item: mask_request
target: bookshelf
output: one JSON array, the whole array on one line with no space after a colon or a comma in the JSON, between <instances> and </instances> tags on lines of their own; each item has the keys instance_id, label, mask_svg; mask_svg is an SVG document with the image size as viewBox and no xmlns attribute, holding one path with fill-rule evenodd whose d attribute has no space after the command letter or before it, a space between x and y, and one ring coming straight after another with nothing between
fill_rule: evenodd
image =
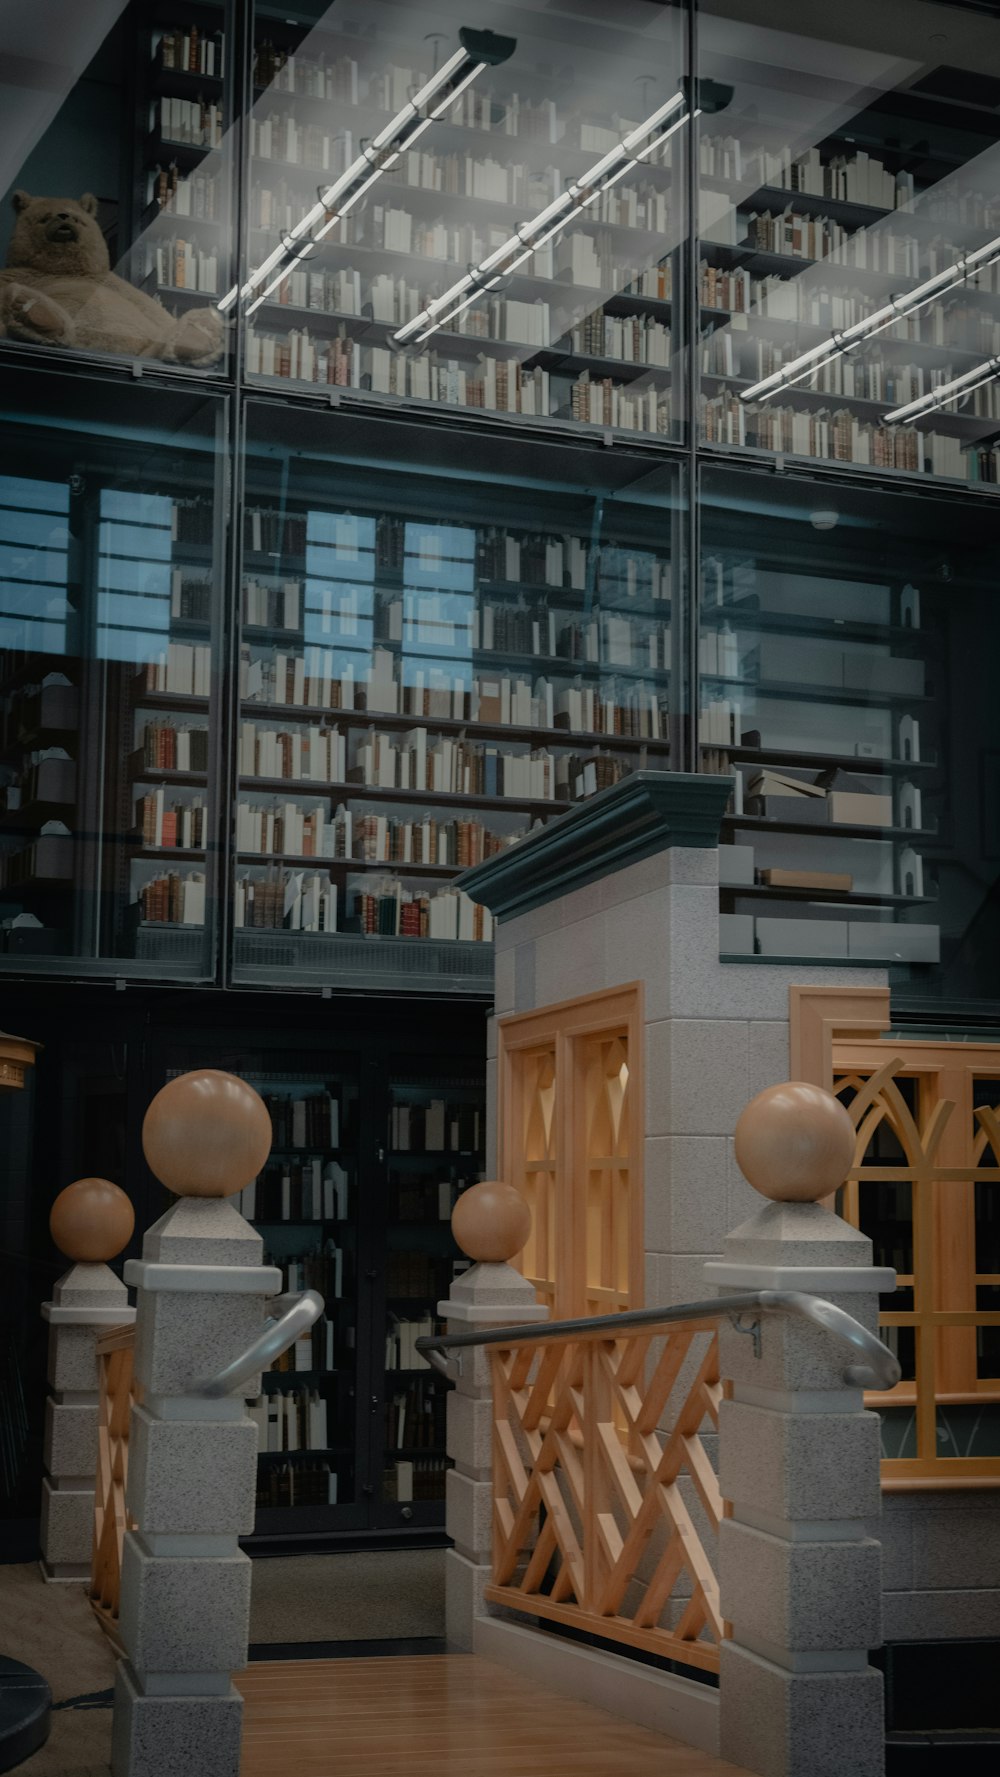
<instances>
[{"instance_id":1,"label":"bookshelf","mask_svg":"<svg viewBox=\"0 0 1000 1777\"><path fill-rule=\"evenodd\" d=\"M233 249L233 227L230 184L233 64L229 9L225 2L157 0L144 10L136 35L137 80L134 197L135 228L129 275L132 282L156 298L174 315L221 296L229 286Z\"/></svg>"},{"instance_id":2,"label":"bookshelf","mask_svg":"<svg viewBox=\"0 0 1000 1777\"><path fill-rule=\"evenodd\" d=\"M315 416L289 436L287 495L280 507L252 490L273 485L272 453L284 450L284 428L269 405L252 411L253 469L244 516L235 851L236 968L242 979L313 979L321 957L332 981L360 971L374 984L403 972L432 984L449 974L459 991L484 991L491 971L491 918L451 884L462 869L511 845L566 806L640 765L670 760L673 574L669 521L622 507L596 536L589 508L560 495L529 519L517 488L457 487L447 521L428 478L385 468L377 487L330 454L331 433ZM352 490L335 501L328 489L349 482ZM458 435L446 447L469 462Z\"/></svg>"},{"instance_id":3,"label":"bookshelf","mask_svg":"<svg viewBox=\"0 0 1000 1777\"><path fill-rule=\"evenodd\" d=\"M198 978L208 973L214 924L216 685L211 663L218 636L218 561L221 545L198 439L214 416L201 400L167 398L159 411L165 438L175 426L190 428L168 471L150 466L146 447L113 424L84 477L77 471L82 442L70 423L49 436L34 434L0 483L0 539L9 586L0 653L0 952L11 967L56 973L73 970Z\"/></svg>"},{"instance_id":4,"label":"bookshelf","mask_svg":"<svg viewBox=\"0 0 1000 1777\"><path fill-rule=\"evenodd\" d=\"M733 956L760 956L895 965L899 991L918 993L933 964L950 963L963 943L964 863L955 836L955 817L974 785L979 756L975 738L955 715L953 700L974 691L975 668L954 627L955 611L978 612L971 563L986 540L971 523L963 540L934 555L928 515L902 500L890 526L882 503L841 489L819 520L830 527L817 548L813 488L790 486L775 503L762 486L720 471L711 488L700 594L700 757L702 769L732 774L735 783L720 855L722 953ZM861 534L876 526L881 536L875 554Z\"/></svg>"},{"instance_id":5,"label":"bookshelf","mask_svg":"<svg viewBox=\"0 0 1000 1777\"><path fill-rule=\"evenodd\" d=\"M578 223L542 245L496 287L484 277L480 294L424 345L399 350L394 333L586 174L642 117L650 76L636 44L613 30L617 88L582 108L573 83L553 79L553 51L542 22L523 19L515 57L466 89L415 145L384 169L369 200L335 224L311 227L306 253L263 283L250 317L247 375L266 384L316 384L536 419L553 419L669 438L681 436L671 392L678 346L673 317L683 187L679 146L672 139L657 147L624 179L597 194ZM249 124L249 270L262 265L352 162L361 144L379 135L429 78L450 46L429 40L417 49L399 20L386 16L370 42L347 20L329 16L307 33L289 19L258 9L255 31L254 97ZM584 39L577 48L589 93L598 50ZM672 38L676 20L661 27Z\"/></svg>"},{"instance_id":6,"label":"bookshelf","mask_svg":"<svg viewBox=\"0 0 1000 1777\"><path fill-rule=\"evenodd\" d=\"M270 1158L259 1176L241 1192L237 1205L264 1240L265 1262L279 1266L288 1293L312 1287L324 1296L323 1317L262 1377L262 1392L247 1408L258 1426L258 1508L269 1514L294 1513L295 1508L349 1508L357 1503L356 1444L359 1201L359 1109L357 1080L353 1073L287 1068L244 1073L269 1108L274 1138Z\"/></svg>"},{"instance_id":7,"label":"bookshelf","mask_svg":"<svg viewBox=\"0 0 1000 1777\"><path fill-rule=\"evenodd\" d=\"M383 1022L360 1015L351 1022L349 1042L325 1035L319 1019L304 1042L302 1024L224 1033L211 1040L187 1034L158 1045L152 1068L166 1078L201 1064L224 1065L251 1083L266 1103L274 1130L271 1152L262 1172L233 1201L263 1240L265 1261L281 1268L284 1290L317 1289L325 1300L324 1314L314 1327L263 1375L260 1393L247 1407L258 1428L257 1538L275 1542L303 1535L439 1535L444 1521L446 1382L414 1351L416 1337L440 1324L436 1309L463 1260L451 1235L450 1214L460 1192L483 1175L485 1130L485 1079L482 1062L460 1053L472 1025L466 1012L450 1008L446 1017L419 1015L425 1039L415 1054L415 1022L403 1016L388 1033Z\"/></svg>"},{"instance_id":8,"label":"bookshelf","mask_svg":"<svg viewBox=\"0 0 1000 1777\"><path fill-rule=\"evenodd\" d=\"M387 1138L387 1215L385 1272L385 1346L384 1363L385 1437L378 1521L389 1524L433 1522L443 1508L447 1467L445 1413L447 1384L415 1350L415 1338L444 1330L436 1305L447 1294L457 1265L462 1262L451 1233L450 1216L459 1193L483 1174L485 1138L485 1107L481 1083L454 1076L441 1083L428 1081L426 1068L390 1084Z\"/></svg>"},{"instance_id":9,"label":"bookshelf","mask_svg":"<svg viewBox=\"0 0 1000 1777\"><path fill-rule=\"evenodd\" d=\"M973 123L958 127L953 109L902 88L870 98L867 106L806 148L778 92L770 93L767 121L733 118L728 134L705 129L699 143L700 219L699 299L702 306L699 427L706 446L818 459L890 473L991 484L998 478L1000 415L995 381L911 420L887 421L887 416L996 355L1000 341L1000 266L995 262L962 276L962 256L994 239L999 219L986 157L991 142ZM831 348L811 373L796 374L798 358L883 311L894 303L899 317L845 349ZM912 293L929 278L958 267L935 301L911 308ZM756 396L756 385L783 372L795 381ZM722 58L728 75L746 85L748 69Z\"/></svg>"}]
</instances>

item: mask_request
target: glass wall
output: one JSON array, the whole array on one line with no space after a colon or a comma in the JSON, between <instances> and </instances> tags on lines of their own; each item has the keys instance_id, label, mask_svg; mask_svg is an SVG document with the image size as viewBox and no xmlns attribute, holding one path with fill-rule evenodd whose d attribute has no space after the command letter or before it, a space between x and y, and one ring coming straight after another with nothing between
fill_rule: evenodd
<instances>
[{"instance_id":1,"label":"glass wall","mask_svg":"<svg viewBox=\"0 0 1000 1777\"><path fill-rule=\"evenodd\" d=\"M0 184L4 187L0 330L7 421L0 450L4 606L1 965L323 988L490 992L489 920L452 886L462 867L639 765L734 773L720 939L723 953L889 964L911 1006L1000 1008L995 969L999 727L989 681L1000 342L1000 214L995 200L1000 21L985 7L896 0L833 15L814 0L516 4L164 5L43 1L28 28L7 20ZM60 44L58 69L38 62L39 38Z\"/></svg>"},{"instance_id":2,"label":"glass wall","mask_svg":"<svg viewBox=\"0 0 1000 1777\"><path fill-rule=\"evenodd\" d=\"M225 578L225 400L191 393L102 385L87 377L66 380L50 372L9 373L0 402L5 447L0 479L0 724L0 929L5 963L22 970L64 973L71 957L74 969L131 975L204 977L212 973L218 854L218 696L221 662L219 589Z\"/></svg>"},{"instance_id":3,"label":"glass wall","mask_svg":"<svg viewBox=\"0 0 1000 1777\"><path fill-rule=\"evenodd\" d=\"M413 427L363 416L339 417L255 401L247 408L234 917L237 979L342 982L380 976L421 988L450 982L488 992L492 973L490 915L451 884L456 872L508 846L574 800L603 788L638 766L668 767L680 665L674 657L670 616L679 578L678 467L615 450L598 458L575 445L503 446L453 425L419 441Z\"/></svg>"}]
</instances>

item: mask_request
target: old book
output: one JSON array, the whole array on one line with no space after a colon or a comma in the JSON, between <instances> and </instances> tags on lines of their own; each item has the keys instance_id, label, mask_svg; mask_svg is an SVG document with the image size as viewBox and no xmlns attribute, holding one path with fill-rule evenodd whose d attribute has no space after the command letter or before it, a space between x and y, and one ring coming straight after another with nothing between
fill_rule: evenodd
<instances>
[{"instance_id":1,"label":"old book","mask_svg":"<svg viewBox=\"0 0 1000 1777\"><path fill-rule=\"evenodd\" d=\"M761 883L770 886L849 892L853 887L853 877L847 873L806 871L779 867L766 867L758 872Z\"/></svg>"}]
</instances>

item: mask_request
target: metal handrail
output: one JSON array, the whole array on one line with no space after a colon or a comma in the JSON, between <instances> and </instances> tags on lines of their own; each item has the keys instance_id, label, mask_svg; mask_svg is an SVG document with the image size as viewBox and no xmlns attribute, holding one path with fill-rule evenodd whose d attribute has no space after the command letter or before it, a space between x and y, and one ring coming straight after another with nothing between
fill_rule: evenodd
<instances>
[{"instance_id":1,"label":"metal handrail","mask_svg":"<svg viewBox=\"0 0 1000 1777\"><path fill-rule=\"evenodd\" d=\"M315 1324L324 1311L324 1299L317 1291L309 1289L304 1292L277 1296L270 1305L267 1324L247 1350L228 1364L212 1379L199 1385L195 1392L208 1398L219 1398L234 1392L240 1385L269 1365Z\"/></svg>"},{"instance_id":2,"label":"metal handrail","mask_svg":"<svg viewBox=\"0 0 1000 1777\"><path fill-rule=\"evenodd\" d=\"M489 1345L507 1348L568 1337L597 1339L637 1328L715 1320L725 1313L739 1330L753 1336L758 1356L760 1347L760 1315L790 1314L814 1323L859 1353L867 1361L848 1365L842 1376L846 1386L890 1390L902 1379L900 1365L894 1354L872 1333L845 1310L823 1298L803 1292L788 1290L763 1290L718 1297L714 1300L666 1307L627 1311L619 1314L491 1329L479 1332L418 1337L414 1346L436 1370L452 1380L445 1352ZM754 1316L744 1326L738 1323L746 1315Z\"/></svg>"}]
</instances>

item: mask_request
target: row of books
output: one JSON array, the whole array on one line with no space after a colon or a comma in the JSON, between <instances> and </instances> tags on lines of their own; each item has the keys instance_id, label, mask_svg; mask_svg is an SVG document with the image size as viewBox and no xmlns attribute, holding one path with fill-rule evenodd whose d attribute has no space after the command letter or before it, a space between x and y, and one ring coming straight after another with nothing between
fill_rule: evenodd
<instances>
[{"instance_id":1,"label":"row of books","mask_svg":"<svg viewBox=\"0 0 1000 1777\"><path fill-rule=\"evenodd\" d=\"M209 149L221 146L224 127L223 108L219 103L201 98L191 100L163 94L150 108L149 128L157 131L163 140Z\"/></svg>"},{"instance_id":2,"label":"row of books","mask_svg":"<svg viewBox=\"0 0 1000 1777\"><path fill-rule=\"evenodd\" d=\"M146 722L142 729L139 741L144 766L151 770L175 770L189 772L206 772L208 765L208 732L206 727L173 724L167 721Z\"/></svg>"},{"instance_id":3,"label":"row of books","mask_svg":"<svg viewBox=\"0 0 1000 1777\"><path fill-rule=\"evenodd\" d=\"M975 479L959 439L932 431L921 434L915 427L903 425L891 426L860 420L849 410L805 412L791 407L740 402L737 397L723 394L703 401L701 411L705 442L717 442L941 476Z\"/></svg>"},{"instance_id":4,"label":"row of books","mask_svg":"<svg viewBox=\"0 0 1000 1777\"><path fill-rule=\"evenodd\" d=\"M895 407L914 400L951 381L959 373L954 366L932 366L886 360L877 348L862 354L838 354L797 385L805 391L871 401ZM702 348L702 367L708 373L756 380L770 375L797 357L798 347L794 340L784 345L762 340L753 341L749 352L741 351L738 338L727 330L713 334ZM995 383L986 383L962 398L962 412L991 418L1000 417L1000 391Z\"/></svg>"},{"instance_id":5,"label":"row of books","mask_svg":"<svg viewBox=\"0 0 1000 1777\"><path fill-rule=\"evenodd\" d=\"M322 1137L322 1153L306 1154L298 1161L273 1161L240 1193L240 1210L247 1220L264 1222L345 1221L349 1214L348 1173L341 1163L323 1156L337 1143L328 1139L332 1131L315 1127L324 1120L325 1108L321 1102L318 1115L313 1114L313 1100L305 1100L312 1132ZM308 1148L308 1141L280 1141L276 1133L276 1146Z\"/></svg>"},{"instance_id":6,"label":"row of books","mask_svg":"<svg viewBox=\"0 0 1000 1777\"><path fill-rule=\"evenodd\" d=\"M462 870L479 863L517 842L522 835L518 833L500 835L490 830L481 821L456 819L442 823L429 816L414 820L374 812L354 813L348 809L338 809L336 820L345 817L341 827L344 845L350 847L343 854L366 862L446 865Z\"/></svg>"},{"instance_id":7,"label":"row of books","mask_svg":"<svg viewBox=\"0 0 1000 1777\"><path fill-rule=\"evenodd\" d=\"M636 363L668 368L671 360L671 332L669 326L649 315L614 316L600 309L590 314L580 323L571 327L566 337L569 350L574 354L603 357L626 363Z\"/></svg>"},{"instance_id":8,"label":"row of books","mask_svg":"<svg viewBox=\"0 0 1000 1777\"><path fill-rule=\"evenodd\" d=\"M401 1176L394 1193L393 1214L398 1221L424 1224L450 1221L457 1195L461 1186L449 1177L443 1179L436 1171L417 1177L407 1174Z\"/></svg>"},{"instance_id":9,"label":"row of books","mask_svg":"<svg viewBox=\"0 0 1000 1777\"><path fill-rule=\"evenodd\" d=\"M259 1471L256 1495L257 1508L283 1508L312 1505L334 1505L338 1503L339 1479L337 1470L328 1462L313 1462L268 1463Z\"/></svg>"},{"instance_id":10,"label":"row of books","mask_svg":"<svg viewBox=\"0 0 1000 1777\"><path fill-rule=\"evenodd\" d=\"M402 1317L392 1313L388 1314L385 1353L385 1367L386 1371L429 1368L426 1358L416 1351L416 1338L431 1337L437 1329L436 1317L429 1312L417 1318ZM436 1293L441 1262L428 1260L417 1268L401 1260L421 1259L422 1255L404 1255L394 1254L390 1256L386 1280L387 1294L391 1297L404 1298Z\"/></svg>"},{"instance_id":11,"label":"row of books","mask_svg":"<svg viewBox=\"0 0 1000 1777\"><path fill-rule=\"evenodd\" d=\"M208 813L204 799L198 796L169 803L166 798L166 792L162 786L146 792L134 801L134 825L143 847L149 849L205 850L209 836Z\"/></svg>"},{"instance_id":12,"label":"row of books","mask_svg":"<svg viewBox=\"0 0 1000 1777\"><path fill-rule=\"evenodd\" d=\"M222 220L224 210L223 187L217 174L194 171L185 177L181 176L177 162L172 160L165 165L158 164L149 172L147 184L147 203L155 202L161 210L178 217L211 221Z\"/></svg>"},{"instance_id":13,"label":"row of books","mask_svg":"<svg viewBox=\"0 0 1000 1777\"><path fill-rule=\"evenodd\" d=\"M166 71L177 71L220 78L224 69L225 35L221 29L210 34L200 31L196 23L192 22L186 26L179 26L166 30L154 30L151 41L153 59Z\"/></svg>"},{"instance_id":14,"label":"row of books","mask_svg":"<svg viewBox=\"0 0 1000 1777\"><path fill-rule=\"evenodd\" d=\"M258 1428L258 1452L265 1454L306 1450L325 1450L328 1446L328 1405L326 1397L315 1389L297 1387L286 1390L272 1390L247 1403L247 1412Z\"/></svg>"},{"instance_id":15,"label":"row of books","mask_svg":"<svg viewBox=\"0 0 1000 1777\"><path fill-rule=\"evenodd\" d=\"M453 575L455 560L469 562L469 593L475 580L584 591L590 582L598 596L667 598L670 591L670 559L649 550L540 529L517 529L508 525L440 524L389 513L365 514L317 509L302 513L257 506L246 508L243 539L248 552L271 555L304 555L308 542L316 559L310 558L310 610L324 579L322 554L330 551L328 578L348 563L357 563L360 578L373 582L377 576L404 571L417 588L421 576L439 571ZM181 542L211 543L211 505L202 500L174 503L171 534Z\"/></svg>"},{"instance_id":16,"label":"row of books","mask_svg":"<svg viewBox=\"0 0 1000 1777\"><path fill-rule=\"evenodd\" d=\"M196 573L175 564L171 570L170 611L172 618L208 623L211 615L212 583L209 577Z\"/></svg>"},{"instance_id":17,"label":"row of books","mask_svg":"<svg viewBox=\"0 0 1000 1777\"><path fill-rule=\"evenodd\" d=\"M185 872L168 872L149 877L138 886L137 897L141 920L145 923L164 923L203 927L205 923L206 905L206 882L204 872L192 871Z\"/></svg>"},{"instance_id":18,"label":"row of books","mask_svg":"<svg viewBox=\"0 0 1000 1777\"><path fill-rule=\"evenodd\" d=\"M510 205L531 213L548 205L566 189L564 173L555 165L541 166L490 156L477 158L472 152L441 154L413 148L403 153L389 174L392 181L412 188ZM588 219L663 235L667 231L670 208L670 193L648 178L636 183L610 185L601 190L588 206Z\"/></svg>"},{"instance_id":19,"label":"row of books","mask_svg":"<svg viewBox=\"0 0 1000 1777\"><path fill-rule=\"evenodd\" d=\"M303 858L333 858L334 834L326 804L318 802L307 808L297 801L274 801L267 803L238 802L236 809L236 847L240 854L272 854Z\"/></svg>"},{"instance_id":20,"label":"row of books","mask_svg":"<svg viewBox=\"0 0 1000 1777\"><path fill-rule=\"evenodd\" d=\"M242 777L335 783L345 781L347 766L347 735L343 730L315 725L303 725L287 730L278 730L243 721L239 733L239 770ZM302 687L304 694L316 685L316 680L303 678ZM305 705L313 700L305 694L302 701ZM324 682L321 678L316 688L321 690ZM267 697L268 702L286 700Z\"/></svg>"},{"instance_id":21,"label":"row of books","mask_svg":"<svg viewBox=\"0 0 1000 1777\"><path fill-rule=\"evenodd\" d=\"M342 1299L344 1292L344 1252L331 1236L318 1246L291 1257L283 1255L280 1259L270 1257L265 1246L265 1263L279 1265L284 1273L286 1292L294 1293L307 1289L315 1289L328 1302Z\"/></svg>"},{"instance_id":22,"label":"row of books","mask_svg":"<svg viewBox=\"0 0 1000 1777\"><path fill-rule=\"evenodd\" d=\"M142 276L154 278L156 285L186 289L212 294L219 294L219 261L216 249L203 250L199 243L176 237L147 242Z\"/></svg>"},{"instance_id":23,"label":"row of books","mask_svg":"<svg viewBox=\"0 0 1000 1777\"><path fill-rule=\"evenodd\" d=\"M261 1095L271 1121L273 1146L303 1150L337 1148L341 1138L340 1098L336 1092L326 1089L292 1096L286 1093L263 1091ZM339 1181L339 1171L330 1175L335 1181Z\"/></svg>"},{"instance_id":24,"label":"row of books","mask_svg":"<svg viewBox=\"0 0 1000 1777\"><path fill-rule=\"evenodd\" d=\"M444 1099L432 1098L425 1102L398 1102L391 1107L389 1133L390 1147L393 1151L427 1153L439 1152L470 1153L480 1151L484 1133L482 1114L478 1106L464 1103L450 1104Z\"/></svg>"},{"instance_id":25,"label":"row of books","mask_svg":"<svg viewBox=\"0 0 1000 1777\"><path fill-rule=\"evenodd\" d=\"M519 361L482 356L473 369L463 360L439 360L434 352L408 358L379 347L362 347L345 335L332 340L312 337L306 329L292 329L284 336L251 329L247 341L248 374L370 390L375 392L541 417L550 413L549 379L546 371L524 369Z\"/></svg>"},{"instance_id":26,"label":"row of books","mask_svg":"<svg viewBox=\"0 0 1000 1777\"><path fill-rule=\"evenodd\" d=\"M270 1374L334 1373L335 1368L336 1341L335 1323L324 1314L282 1354L270 1366ZM241 1202L241 1213L246 1213Z\"/></svg>"},{"instance_id":27,"label":"row of books","mask_svg":"<svg viewBox=\"0 0 1000 1777\"><path fill-rule=\"evenodd\" d=\"M370 731L357 749L356 764L349 768L348 778L362 785L442 793L554 801L558 787L567 785L572 772L572 760L543 748L517 752L460 737L443 736L428 745L428 731L419 727L402 736Z\"/></svg>"},{"instance_id":28,"label":"row of books","mask_svg":"<svg viewBox=\"0 0 1000 1777\"><path fill-rule=\"evenodd\" d=\"M726 269L701 262L700 306L731 312L733 329L741 331L756 319L819 327L832 333L858 324L885 303L877 292L816 286L800 277L754 277L743 267ZM988 309L958 298L952 302L939 302L902 315L879 335L880 343L906 341L934 346L995 353L1000 347L1000 322ZM989 267L982 277L992 277L998 267Z\"/></svg>"},{"instance_id":29,"label":"row of books","mask_svg":"<svg viewBox=\"0 0 1000 1777\"><path fill-rule=\"evenodd\" d=\"M233 915L236 929L260 929L311 932L331 932L337 929L338 889L328 876L313 872L299 872L291 870L266 875L238 872L234 884Z\"/></svg>"},{"instance_id":30,"label":"row of books","mask_svg":"<svg viewBox=\"0 0 1000 1777\"><path fill-rule=\"evenodd\" d=\"M588 371L575 381L570 390L569 413L575 421L664 436L670 433L672 426L672 405L669 393L653 387L645 387L635 384L619 385L609 377L593 379Z\"/></svg>"},{"instance_id":31,"label":"row of books","mask_svg":"<svg viewBox=\"0 0 1000 1777\"><path fill-rule=\"evenodd\" d=\"M139 672L139 692L162 693L185 696L208 697L211 684L211 650L208 645L170 642L165 649L158 650Z\"/></svg>"},{"instance_id":32,"label":"row of books","mask_svg":"<svg viewBox=\"0 0 1000 1777\"><path fill-rule=\"evenodd\" d=\"M445 1388L436 1386L430 1378L426 1383L422 1378L413 1380L405 1389L394 1391L386 1402L386 1450L443 1450L446 1442L445 1414L447 1394Z\"/></svg>"},{"instance_id":33,"label":"row of books","mask_svg":"<svg viewBox=\"0 0 1000 1777\"><path fill-rule=\"evenodd\" d=\"M915 191L913 175L907 172L892 173L878 158L860 149L848 154L823 154L815 147L796 155L787 143L774 150L762 144L749 144L732 135L714 136L700 135L698 146L699 171L703 175L749 187L764 186L888 209L911 206Z\"/></svg>"},{"instance_id":34,"label":"row of books","mask_svg":"<svg viewBox=\"0 0 1000 1777\"><path fill-rule=\"evenodd\" d=\"M249 118L248 141L250 155L257 160L277 161L311 170L340 174L350 165L353 158L350 131L336 132L315 123L300 121L291 110L269 112L266 116L261 114L261 105L256 105Z\"/></svg>"},{"instance_id":35,"label":"row of books","mask_svg":"<svg viewBox=\"0 0 1000 1777\"><path fill-rule=\"evenodd\" d=\"M353 912L365 937L405 937L449 941L493 941L493 918L488 909L474 902L463 891L451 886L433 892L407 889L398 879L387 878L353 894Z\"/></svg>"},{"instance_id":36,"label":"row of books","mask_svg":"<svg viewBox=\"0 0 1000 1777\"><path fill-rule=\"evenodd\" d=\"M439 1501L445 1498L446 1476L450 1464L446 1457L422 1457L413 1459L398 1459L383 1471L382 1500L387 1503L401 1503Z\"/></svg>"}]
</instances>

